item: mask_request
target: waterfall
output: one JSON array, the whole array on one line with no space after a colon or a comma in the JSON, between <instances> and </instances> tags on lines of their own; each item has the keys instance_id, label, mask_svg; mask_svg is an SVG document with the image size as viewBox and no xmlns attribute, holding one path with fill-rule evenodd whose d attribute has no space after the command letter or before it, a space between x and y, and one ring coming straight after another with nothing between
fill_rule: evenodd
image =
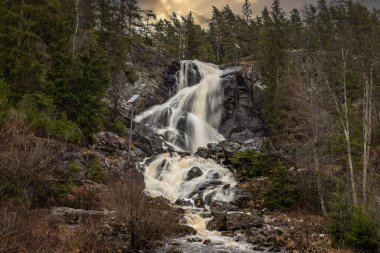
<instances>
[{"instance_id":1,"label":"waterfall","mask_svg":"<svg viewBox=\"0 0 380 253\"><path fill-rule=\"evenodd\" d=\"M155 128L158 133L164 136L175 149L177 151L195 152L198 147L206 147L208 143L217 143L225 139L217 130L220 124L223 107L223 94L220 76L222 72L214 65L196 61L182 61L177 86L177 94L162 105L157 105L149 109L136 117L136 121L149 125Z\"/></svg>"},{"instance_id":2,"label":"waterfall","mask_svg":"<svg viewBox=\"0 0 380 253\"><path fill-rule=\"evenodd\" d=\"M197 235L204 240L211 239L214 243L213 248L233 252L250 252L248 243L235 242L233 238L222 237L218 231L207 231L206 226L211 216L208 209L212 202L216 200L228 202L233 201L235 197L234 191L237 183L231 171L211 159L206 159L190 154L184 157L177 153L172 152L145 159L139 166L144 175L147 192L154 197L163 196L174 204L178 201L187 203L185 219L187 224L197 230ZM224 73L217 66L197 61L182 61L180 70L177 74L177 93L165 103L154 106L136 117L136 121L153 127L157 133L163 135L171 146L177 151L185 151L192 154L200 147L205 147L210 143L217 143L225 139L218 133L223 107L223 93L220 76ZM208 247L201 243L188 245L186 238L180 238L178 242L181 246L184 252L194 252L196 246L196 252L210 252Z\"/></svg>"},{"instance_id":3,"label":"waterfall","mask_svg":"<svg viewBox=\"0 0 380 253\"><path fill-rule=\"evenodd\" d=\"M193 153L200 147L206 147L208 143L217 143L225 139L218 133L223 107L223 94L220 77L222 72L217 66L199 61L182 61L180 70L178 74L177 93L164 104L154 106L136 117L136 121L149 125L155 128L158 133L164 135L172 146L178 151L185 151ZM144 161L140 166L144 172L146 189L152 196L162 196L168 199L173 203L178 200L188 200L193 203L199 199L208 206L214 200L233 201L233 192L232 187L237 185L232 173L226 168L212 160L208 160L195 156L182 157L176 153L159 155L151 162Z\"/></svg>"}]
</instances>

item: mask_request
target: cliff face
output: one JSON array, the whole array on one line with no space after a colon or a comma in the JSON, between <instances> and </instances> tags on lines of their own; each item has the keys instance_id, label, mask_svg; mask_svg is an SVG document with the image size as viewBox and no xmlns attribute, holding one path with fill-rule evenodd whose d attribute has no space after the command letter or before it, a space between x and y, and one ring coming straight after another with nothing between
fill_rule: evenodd
<instances>
[{"instance_id":1,"label":"cliff face","mask_svg":"<svg viewBox=\"0 0 380 253\"><path fill-rule=\"evenodd\" d=\"M262 108L263 90L261 86L261 81L259 77L255 72L253 66L249 65L244 65L240 68L238 68L230 74L224 77L222 82L224 94L224 111L219 132L223 134L226 138L230 138L233 134L246 133L248 138L263 136L265 131L264 122L262 116Z\"/></svg>"},{"instance_id":2,"label":"cliff face","mask_svg":"<svg viewBox=\"0 0 380 253\"><path fill-rule=\"evenodd\" d=\"M265 132L264 122L262 116L262 110L263 90L260 79L252 65L247 64L239 67L221 67L224 71L222 79L222 83L224 99L223 106L223 113L219 132L227 139L235 134L240 134L242 138L249 138L263 136ZM136 69L137 79L134 83L126 82L121 90L121 96L119 110L120 114L128 117L130 109L126 103L133 94L140 94L141 96L136 103L135 112L139 113L154 105L162 103L166 101L175 93L179 77L180 63L177 61L166 59L161 56L152 54L148 62L136 62L133 67ZM187 82L189 86L199 82L200 75L196 65L189 62L186 74Z\"/></svg>"}]
</instances>

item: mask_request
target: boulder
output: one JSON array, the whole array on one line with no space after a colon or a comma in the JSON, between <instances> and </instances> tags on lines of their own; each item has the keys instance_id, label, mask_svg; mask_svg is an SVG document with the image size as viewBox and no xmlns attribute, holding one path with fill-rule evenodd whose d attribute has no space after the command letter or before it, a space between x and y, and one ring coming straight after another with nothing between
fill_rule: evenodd
<instances>
[{"instance_id":1,"label":"boulder","mask_svg":"<svg viewBox=\"0 0 380 253\"><path fill-rule=\"evenodd\" d=\"M98 220L107 216L115 215L115 211L100 211L90 210L76 209L65 207L54 207L50 210L52 210L52 216L56 219L72 225L77 225L81 223L90 219L94 220Z\"/></svg>"},{"instance_id":2,"label":"boulder","mask_svg":"<svg viewBox=\"0 0 380 253\"><path fill-rule=\"evenodd\" d=\"M186 180L187 181L191 180L198 177L202 176L203 173L201 169L197 167L194 167L190 169L187 175Z\"/></svg>"},{"instance_id":3,"label":"boulder","mask_svg":"<svg viewBox=\"0 0 380 253\"><path fill-rule=\"evenodd\" d=\"M222 231L227 229L227 224L226 226L227 218L227 212L232 211L237 211L238 209L237 207L229 203L220 201L215 201L211 204L210 209L211 213L213 217L207 225L207 229L210 230L215 230Z\"/></svg>"},{"instance_id":4,"label":"boulder","mask_svg":"<svg viewBox=\"0 0 380 253\"><path fill-rule=\"evenodd\" d=\"M259 214L258 212L253 213L233 212L229 212L228 214L227 212L226 223L226 229L229 230L235 230L248 228L253 227L261 227L263 223L263 219L262 218Z\"/></svg>"},{"instance_id":5,"label":"boulder","mask_svg":"<svg viewBox=\"0 0 380 253\"><path fill-rule=\"evenodd\" d=\"M100 132L95 134L95 144L94 144L97 149L105 152L111 154L119 154L123 151L129 150L126 142L124 138L119 137L117 134L110 132Z\"/></svg>"}]
</instances>

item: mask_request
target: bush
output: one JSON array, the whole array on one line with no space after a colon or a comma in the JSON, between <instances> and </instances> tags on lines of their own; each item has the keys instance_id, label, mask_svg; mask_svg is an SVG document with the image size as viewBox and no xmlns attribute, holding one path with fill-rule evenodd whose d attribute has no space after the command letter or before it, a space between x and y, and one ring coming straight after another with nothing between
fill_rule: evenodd
<instances>
[{"instance_id":1,"label":"bush","mask_svg":"<svg viewBox=\"0 0 380 253\"><path fill-rule=\"evenodd\" d=\"M16 198L25 203L33 205L46 205L46 201L51 188L51 179L54 174L54 169L61 163L62 155L66 148L61 144L49 141L35 137L25 122L23 115L11 110L2 124L0 122L0 180L4 193L2 198Z\"/></svg>"},{"instance_id":2,"label":"bush","mask_svg":"<svg viewBox=\"0 0 380 253\"><path fill-rule=\"evenodd\" d=\"M71 163L70 161L69 168L70 172L74 173L78 173L81 169L81 167L80 163L76 161L72 161Z\"/></svg>"},{"instance_id":3,"label":"bush","mask_svg":"<svg viewBox=\"0 0 380 253\"><path fill-rule=\"evenodd\" d=\"M10 86L0 77L0 120L4 119L6 115L9 108L9 104Z\"/></svg>"},{"instance_id":4,"label":"bush","mask_svg":"<svg viewBox=\"0 0 380 253\"><path fill-rule=\"evenodd\" d=\"M67 141L71 143L78 143L82 139L82 135L78 127L72 122L68 120L65 114L59 115L57 111L56 107L52 98L39 94L28 94L23 96L20 106L21 111L26 115L28 121L39 135L45 137L55 137L59 139Z\"/></svg>"},{"instance_id":5,"label":"bush","mask_svg":"<svg viewBox=\"0 0 380 253\"><path fill-rule=\"evenodd\" d=\"M261 176L265 174L265 172L269 170L269 161L268 157L264 153L251 150L245 150L247 151L239 152L235 153L230 159L232 163L236 168L237 166L237 172L238 176L253 177Z\"/></svg>"},{"instance_id":6,"label":"bush","mask_svg":"<svg viewBox=\"0 0 380 253\"><path fill-rule=\"evenodd\" d=\"M135 83L138 79L139 78L136 71L134 67L131 67L127 69L125 73L128 81L131 83Z\"/></svg>"},{"instance_id":7,"label":"bush","mask_svg":"<svg viewBox=\"0 0 380 253\"><path fill-rule=\"evenodd\" d=\"M50 226L48 217L50 213L46 210L28 210L25 206L6 203L0 203L0 252L62 252L58 249L60 242L57 231L55 231L53 226Z\"/></svg>"},{"instance_id":8,"label":"bush","mask_svg":"<svg viewBox=\"0 0 380 253\"><path fill-rule=\"evenodd\" d=\"M274 169L274 175L271 182L269 189L264 190L262 194L266 206L271 209L286 210L296 203L297 198L297 194L295 186L287 178L287 170L285 166L284 166L282 162L277 162Z\"/></svg>"},{"instance_id":9,"label":"bush","mask_svg":"<svg viewBox=\"0 0 380 253\"><path fill-rule=\"evenodd\" d=\"M118 120L114 120L116 121L110 124L110 130L115 133L122 137L127 135L128 131L128 129L125 124L123 120L119 119Z\"/></svg>"},{"instance_id":10,"label":"bush","mask_svg":"<svg viewBox=\"0 0 380 253\"><path fill-rule=\"evenodd\" d=\"M54 193L60 197L66 196L67 195L71 193L72 193L74 185L72 181L72 180L71 176L65 183L60 183L55 186L54 187Z\"/></svg>"},{"instance_id":11,"label":"bush","mask_svg":"<svg viewBox=\"0 0 380 253\"><path fill-rule=\"evenodd\" d=\"M375 252L379 246L380 238L378 226L378 222L373 219L363 206L352 206L347 198L342 197L342 195L335 194L334 201L331 205L331 210L329 214L329 230L331 234L334 246L341 247L347 247L362 252Z\"/></svg>"},{"instance_id":12,"label":"bush","mask_svg":"<svg viewBox=\"0 0 380 253\"><path fill-rule=\"evenodd\" d=\"M161 245L167 239L171 237L180 237L196 231L179 224L180 214L176 213L171 207L159 198L153 199L145 195L144 190L144 185L142 182L129 180L128 182L115 184L109 189L108 193L104 196L104 200L109 210L116 210L116 219L119 224L125 224L125 240L124 244L130 249L125 252L139 252L139 250L152 249Z\"/></svg>"},{"instance_id":13,"label":"bush","mask_svg":"<svg viewBox=\"0 0 380 253\"><path fill-rule=\"evenodd\" d=\"M88 174L88 178L96 182L102 183L105 181L106 177L106 172L101 164L97 161L95 161L91 167L89 169Z\"/></svg>"}]
</instances>

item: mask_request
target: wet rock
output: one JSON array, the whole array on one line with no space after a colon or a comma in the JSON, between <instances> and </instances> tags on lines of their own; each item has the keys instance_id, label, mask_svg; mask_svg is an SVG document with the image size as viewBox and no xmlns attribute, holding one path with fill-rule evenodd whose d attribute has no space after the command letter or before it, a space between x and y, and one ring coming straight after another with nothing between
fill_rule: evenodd
<instances>
[{"instance_id":1,"label":"wet rock","mask_svg":"<svg viewBox=\"0 0 380 253\"><path fill-rule=\"evenodd\" d=\"M201 147L199 148L198 149L196 153L195 153L196 155L206 159L209 158L208 148Z\"/></svg>"},{"instance_id":2,"label":"wet rock","mask_svg":"<svg viewBox=\"0 0 380 253\"><path fill-rule=\"evenodd\" d=\"M260 246L256 246L252 248L254 249L252 250L257 251L265 251L266 249Z\"/></svg>"},{"instance_id":3,"label":"wet rock","mask_svg":"<svg viewBox=\"0 0 380 253\"><path fill-rule=\"evenodd\" d=\"M202 239L198 237L190 237L192 238L188 238L187 241L188 242L202 242Z\"/></svg>"},{"instance_id":4,"label":"wet rock","mask_svg":"<svg viewBox=\"0 0 380 253\"><path fill-rule=\"evenodd\" d=\"M192 202L189 200L188 200L179 199L175 201L175 204L181 206L193 206Z\"/></svg>"},{"instance_id":5,"label":"wet rock","mask_svg":"<svg viewBox=\"0 0 380 253\"><path fill-rule=\"evenodd\" d=\"M191 180L198 177L202 176L203 173L201 169L197 167L194 167L190 169L187 175L186 180L187 181Z\"/></svg>"},{"instance_id":6,"label":"wet rock","mask_svg":"<svg viewBox=\"0 0 380 253\"><path fill-rule=\"evenodd\" d=\"M188 61L184 63L183 67L186 70L185 77L187 77L187 84L189 87L199 83L201 79L201 76L198 67L195 63L191 61Z\"/></svg>"},{"instance_id":7,"label":"wet rock","mask_svg":"<svg viewBox=\"0 0 380 253\"><path fill-rule=\"evenodd\" d=\"M173 246L168 250L167 249L166 253L183 253L183 252L179 247Z\"/></svg>"},{"instance_id":8,"label":"wet rock","mask_svg":"<svg viewBox=\"0 0 380 253\"><path fill-rule=\"evenodd\" d=\"M222 236L230 237L234 237L235 235L234 231L223 231L221 232Z\"/></svg>"},{"instance_id":9,"label":"wet rock","mask_svg":"<svg viewBox=\"0 0 380 253\"><path fill-rule=\"evenodd\" d=\"M195 206L201 208L199 207L204 207L205 203L202 198L203 197L198 197L198 198L194 200L194 204Z\"/></svg>"},{"instance_id":10,"label":"wet rock","mask_svg":"<svg viewBox=\"0 0 380 253\"><path fill-rule=\"evenodd\" d=\"M263 223L263 219L257 214L259 213L250 213L235 212L231 213L227 213L226 222L226 226L227 230L232 230L243 229L253 227L261 227Z\"/></svg>"},{"instance_id":11,"label":"wet rock","mask_svg":"<svg viewBox=\"0 0 380 253\"><path fill-rule=\"evenodd\" d=\"M207 229L210 230L216 230L220 231L228 229L227 228L226 221L227 223L227 212L230 211L237 211L237 207L229 203L220 201L214 201L210 207L211 215L212 213L213 217L207 225Z\"/></svg>"},{"instance_id":12,"label":"wet rock","mask_svg":"<svg viewBox=\"0 0 380 253\"><path fill-rule=\"evenodd\" d=\"M211 244L211 240L209 239L207 239L203 241L203 245L204 244L208 245Z\"/></svg>"}]
</instances>

